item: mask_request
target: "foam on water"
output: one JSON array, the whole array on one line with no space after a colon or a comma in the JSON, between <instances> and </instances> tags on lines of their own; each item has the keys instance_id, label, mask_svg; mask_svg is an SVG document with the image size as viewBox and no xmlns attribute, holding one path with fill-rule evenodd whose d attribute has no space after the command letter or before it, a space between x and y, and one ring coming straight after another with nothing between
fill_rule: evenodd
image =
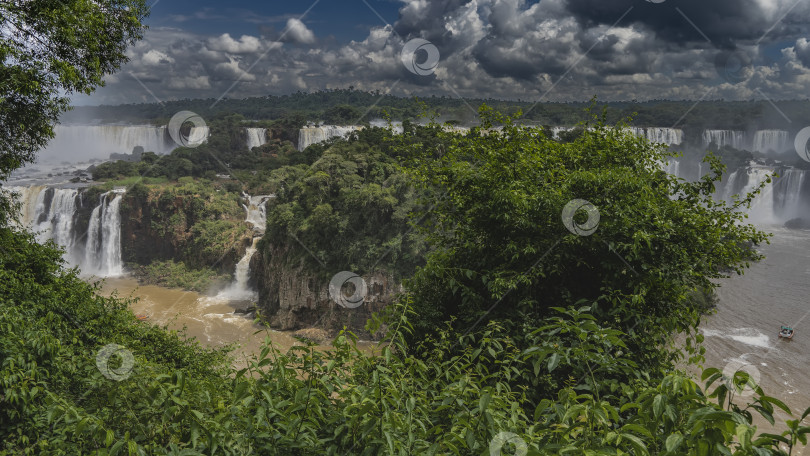
<instances>
[{"instance_id":1,"label":"foam on water","mask_svg":"<svg viewBox=\"0 0 810 456\"><path fill-rule=\"evenodd\" d=\"M770 337L767 335L754 328L737 328L729 331L725 331L710 329L703 329L702 327L701 331L705 337L724 337L751 346L763 348L772 348L773 346L770 341Z\"/></svg>"}]
</instances>

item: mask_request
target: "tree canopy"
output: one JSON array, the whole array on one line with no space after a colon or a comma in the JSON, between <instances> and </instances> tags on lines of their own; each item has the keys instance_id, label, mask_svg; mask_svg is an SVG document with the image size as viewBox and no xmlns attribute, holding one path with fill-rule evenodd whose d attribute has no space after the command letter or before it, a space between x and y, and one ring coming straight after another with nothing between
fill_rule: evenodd
<instances>
[{"instance_id":1,"label":"tree canopy","mask_svg":"<svg viewBox=\"0 0 810 456\"><path fill-rule=\"evenodd\" d=\"M127 59L125 52L127 46L140 39L145 28L142 21L148 13L144 0L13 0L0 2L0 179L6 178L9 172L33 160L36 151L44 147L53 134L53 125L68 108L70 95L79 93L88 94L103 84L103 77L117 70Z\"/></svg>"}]
</instances>

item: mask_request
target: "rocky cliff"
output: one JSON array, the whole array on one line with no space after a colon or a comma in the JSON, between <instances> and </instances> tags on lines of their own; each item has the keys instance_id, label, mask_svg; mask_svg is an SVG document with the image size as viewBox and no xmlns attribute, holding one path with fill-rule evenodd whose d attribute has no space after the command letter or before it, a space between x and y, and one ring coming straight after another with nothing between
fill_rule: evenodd
<instances>
[{"instance_id":1,"label":"rocky cliff","mask_svg":"<svg viewBox=\"0 0 810 456\"><path fill-rule=\"evenodd\" d=\"M230 274L251 243L252 235L251 227L240 218L242 209L235 204L234 214L210 214L198 208L206 205L205 199L197 195L181 195L162 193L157 188L145 191L132 191L125 193L122 205L121 238L122 258L124 262L145 265L157 260L169 260L182 261L195 268L209 268Z\"/></svg>"},{"instance_id":2,"label":"rocky cliff","mask_svg":"<svg viewBox=\"0 0 810 456\"><path fill-rule=\"evenodd\" d=\"M364 328L366 322L374 312L378 312L393 301L396 294L402 291L401 285L387 272L379 271L362 276L367 286L367 292L363 300L363 304L353 309L342 307L329 298L329 282L332 277L316 273L307 268L303 260L291 258L289 247L263 244L251 261L251 278L259 294L258 308L270 326L280 330L294 330L312 327L324 329L334 334L345 326L363 338L378 338L381 334L369 334Z\"/></svg>"}]
</instances>

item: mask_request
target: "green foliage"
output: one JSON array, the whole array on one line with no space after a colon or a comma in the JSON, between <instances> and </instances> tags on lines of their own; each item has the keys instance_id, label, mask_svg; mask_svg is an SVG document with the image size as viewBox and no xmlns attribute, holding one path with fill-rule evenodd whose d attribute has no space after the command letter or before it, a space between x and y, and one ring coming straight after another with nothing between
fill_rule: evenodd
<instances>
[{"instance_id":1,"label":"green foliage","mask_svg":"<svg viewBox=\"0 0 810 456\"><path fill-rule=\"evenodd\" d=\"M9 172L34 160L36 151L42 148L53 135L52 124L67 110L70 95L78 93L90 94L97 86L103 85L102 77L116 70L127 60L125 49L130 44L141 38L144 27L142 21L148 13L144 0L65 0L57 2L0 2L0 20L5 31L0 38L0 179L5 180Z\"/></svg>"},{"instance_id":2,"label":"green foliage","mask_svg":"<svg viewBox=\"0 0 810 456\"><path fill-rule=\"evenodd\" d=\"M454 96L404 97L383 94L379 91L368 92L346 88L242 99L224 99L212 107L211 99L200 99L95 107L77 107L65 117L65 121L78 120L89 115L118 121L166 123L173 113L185 109L195 112L208 121L226 117L237 113L247 119L265 119L273 121L273 138L294 141L297 137L297 131L307 120L338 124L359 123L377 119L390 119L398 121L417 120L427 111L436 117L454 124L478 121L477 113L470 108L485 104L500 112L513 116L521 110L526 113L519 121L524 124L538 126L571 126L589 118L583 113L589 102L547 102L537 103L533 100L460 99ZM607 109L607 121L612 124L633 116L633 126L676 126L685 130L686 136L699 138L704 128L737 130L756 129L781 129L786 127L782 117L769 115L773 109L767 100L739 101L705 100L695 106L693 101L650 100L600 103L598 107ZM798 125L806 125L810 120L810 102L806 100L774 100L775 106Z\"/></svg>"},{"instance_id":3,"label":"green foliage","mask_svg":"<svg viewBox=\"0 0 810 456\"><path fill-rule=\"evenodd\" d=\"M173 378L192 376L196 381L185 391L194 398L221 383L227 366L224 350L202 350L195 341L186 341L180 334L136 321L126 301L97 295L98 285L85 284L73 271L63 271L60 253L52 244L41 246L28 234L24 235L3 227L0 233L0 337L0 454L78 454L128 445L144 444L165 446L171 431L171 412L164 408L171 395L166 393ZM109 342L123 345L134 354L135 362L131 380L118 382L104 378L96 365L96 353ZM166 428L154 428L156 417L166 417Z\"/></svg>"},{"instance_id":4,"label":"green foliage","mask_svg":"<svg viewBox=\"0 0 810 456\"><path fill-rule=\"evenodd\" d=\"M409 214L415 207L417 194L403 174L396 158L385 154L377 144L364 135L382 135L390 138L391 134L377 128L347 141L333 141L311 165L286 166L271 172L267 186L277 197L267 202L268 221L266 234L262 241L262 248L292 245L291 249L314 270L324 265L329 276L340 270L370 271L374 267L383 267L406 277L420 261L421 240L409 228Z\"/></svg>"},{"instance_id":5,"label":"green foliage","mask_svg":"<svg viewBox=\"0 0 810 456\"><path fill-rule=\"evenodd\" d=\"M141 283L145 284L179 288L204 293L211 289L215 285L221 285L230 280L230 275L219 274L210 268L196 269L189 268L182 262L175 262L171 260L165 261L155 261L148 265L129 264L128 267Z\"/></svg>"},{"instance_id":6,"label":"green foliage","mask_svg":"<svg viewBox=\"0 0 810 456\"><path fill-rule=\"evenodd\" d=\"M290 244L289 237L312 247L325 264L369 268L389 254L399 266L417 266L427 238L432 249L402 299L368 322L367 331L385 330L378 354L359 351L354 334L341 332L327 351L300 345L283 354L269 342L239 371L227 366L226 350L206 350L176 334L136 320L123 300L102 297L65 267L53 244L37 245L30 235L0 227L0 454L265 455L490 454L499 450L532 455L788 455L805 441L810 428L801 424L810 411L787 421L783 433L759 433L753 422L756 414L773 423L776 408L790 414L788 406L769 396L743 371L726 378L717 368L703 371L703 387L672 366L680 353L668 351L665 343L674 332L694 330L700 314L693 292L712 290L712 280L759 258L748 246L767 237L744 223L736 207L750 203L751 194L730 207L707 197L722 168L718 159L709 157L716 174L690 185L659 171L660 149L600 123L568 142L552 142L544 135L485 112L485 118L505 125L501 133L486 128L461 135L406 124L400 138L375 128L319 148L315 161L276 168L267 184L278 196L268 207L270 225L264 242ZM174 185L133 185L131 194L161 209L155 228L193 237L198 252L223 240L229 218L239 216L238 196L201 181L183 179ZM574 236L560 226L561 207L572 198L588 198L602 212L598 230L589 236ZM101 348L114 342L133 353L134 368L117 380L104 376L96 358ZM423 230L401 236L420 195L435 202ZM145 268L188 284L198 273L177 262ZM700 335L686 336L689 362L701 360ZM425 184L417 191L399 166ZM368 251L368 245L383 245L391 251Z\"/></svg>"},{"instance_id":7,"label":"green foliage","mask_svg":"<svg viewBox=\"0 0 810 456\"><path fill-rule=\"evenodd\" d=\"M209 181L184 177L176 183L164 185L145 185L140 182L132 186L125 195L122 205L122 214L128 227L142 226L136 237L139 242L130 242L127 238L122 245L124 258L126 262L138 263L147 268L138 268L139 276L151 283L168 283L188 289L205 290L212 279L231 272L233 265L241 255L243 243L252 236L251 227L244 221L245 215L241 194L226 191L221 184L214 185ZM201 271L213 267L219 272L212 272L197 285L190 288L184 285L192 284L191 276L196 277ZM150 244L161 243L160 248ZM178 260L176 264L167 260Z\"/></svg>"},{"instance_id":8,"label":"green foliage","mask_svg":"<svg viewBox=\"0 0 810 456\"><path fill-rule=\"evenodd\" d=\"M742 270L759 257L749 246L767 241L767 235L744 222L745 215L739 208L748 205L755 194L747 195L732 205L712 200L711 193L723 170L716 158L708 157L714 172L695 184L681 181L663 172L659 164L666 159L666 150L599 119L570 142L558 142L483 108L483 126L463 135L438 131L444 152L437 158L433 147L423 147L408 172L432 190L428 197L434 205L420 227L433 249L427 254L427 262L406 285L413 295L416 309L414 340L420 340L435 331L435 322L455 319L454 326L462 334L489 320L501 321L525 348L532 338L526 336L548 316L552 307L572 307L583 301L591 304L597 321L631 335L626 344L643 370L654 374L671 367L673 354L660 349L672 335L695 328L701 310L689 296L694 290L712 290L717 284L711 280ZM599 216L597 229L591 235L577 235L568 230L562 219L564 206L576 198L592 202ZM573 222L581 225L589 217L580 210ZM501 130L488 129L495 123L503 126Z\"/></svg>"}]
</instances>

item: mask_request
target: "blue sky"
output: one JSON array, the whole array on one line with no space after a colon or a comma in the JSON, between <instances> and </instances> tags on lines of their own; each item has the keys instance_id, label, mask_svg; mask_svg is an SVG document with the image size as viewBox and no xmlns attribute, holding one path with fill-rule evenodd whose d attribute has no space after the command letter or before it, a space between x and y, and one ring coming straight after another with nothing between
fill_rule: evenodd
<instances>
[{"instance_id":1,"label":"blue sky","mask_svg":"<svg viewBox=\"0 0 810 456\"><path fill-rule=\"evenodd\" d=\"M159 0L152 9L152 13L146 22L151 27L176 27L203 34L215 34L228 33L232 35L257 34L261 32L261 27L271 27L281 31L289 18L297 18L304 14L314 2L303 1L264 1L231 0L226 2L209 0L192 1L186 0ZM384 25L383 19L390 24L397 20L400 3L389 0L366 0L369 6L359 0L320 0L301 20L318 36L334 36L338 41L359 40L364 39L372 27Z\"/></svg>"},{"instance_id":2,"label":"blue sky","mask_svg":"<svg viewBox=\"0 0 810 456\"><path fill-rule=\"evenodd\" d=\"M250 2L243 0L220 1L159 0L146 22L150 26L143 39L128 50L130 61L119 72L106 78L107 86L90 96L74 97L75 104L113 104L191 98L237 98L350 87L399 95L441 95L465 98L487 97L544 101L583 101L597 95L601 100L690 99L804 99L810 91L810 2L803 0L475 0L343 0Z\"/></svg>"}]
</instances>

